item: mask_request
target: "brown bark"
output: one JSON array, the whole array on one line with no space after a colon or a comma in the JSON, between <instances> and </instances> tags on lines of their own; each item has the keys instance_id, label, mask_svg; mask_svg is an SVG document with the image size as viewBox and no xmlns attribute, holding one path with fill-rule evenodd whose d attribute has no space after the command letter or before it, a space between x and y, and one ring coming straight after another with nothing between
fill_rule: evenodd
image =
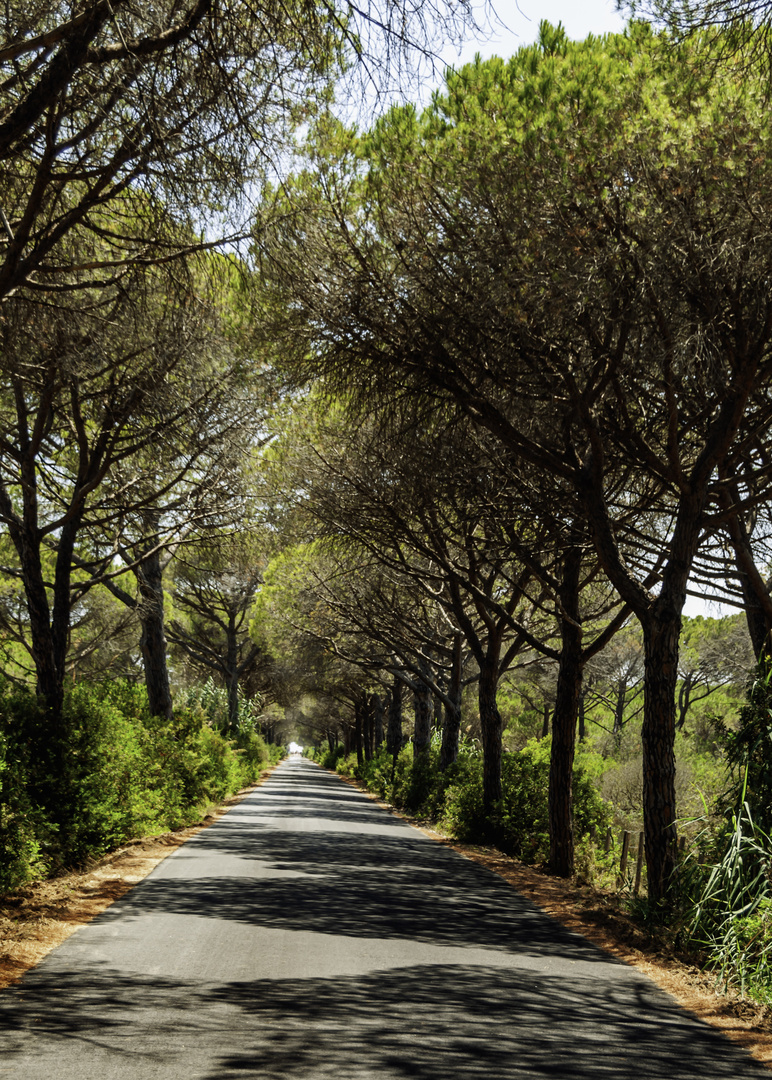
<instances>
[{"instance_id":1,"label":"brown bark","mask_svg":"<svg viewBox=\"0 0 772 1080\"><path fill-rule=\"evenodd\" d=\"M395 676L393 680L388 710L387 739L387 750L394 758L398 754L403 742L402 723L402 682Z\"/></svg>"},{"instance_id":2,"label":"brown bark","mask_svg":"<svg viewBox=\"0 0 772 1080\"><path fill-rule=\"evenodd\" d=\"M137 578L140 597L139 612L142 629L140 643L149 707L152 715L172 719L173 709L168 675L166 642L164 624L163 577L159 551L155 550L150 553L137 570Z\"/></svg>"},{"instance_id":3,"label":"brown bark","mask_svg":"<svg viewBox=\"0 0 772 1080\"><path fill-rule=\"evenodd\" d=\"M678 653L681 624L680 609L658 604L644 626L646 689L642 735L643 765L643 805L649 896L656 901L665 897L671 885L677 854L674 739L675 735L675 695L678 672Z\"/></svg>"},{"instance_id":4,"label":"brown bark","mask_svg":"<svg viewBox=\"0 0 772 1080\"><path fill-rule=\"evenodd\" d=\"M379 750L384 740L384 703L382 697L377 694L373 694L371 698L371 705L373 717L373 735L374 743L373 748L375 753Z\"/></svg>"},{"instance_id":5,"label":"brown bark","mask_svg":"<svg viewBox=\"0 0 772 1080\"><path fill-rule=\"evenodd\" d=\"M497 690L499 674L499 662L498 650L489 648L485 663L481 669L478 687L478 695L483 751L483 804L486 815L490 815L495 804L502 799L501 765L502 761L502 721L497 705Z\"/></svg>"},{"instance_id":6,"label":"brown bark","mask_svg":"<svg viewBox=\"0 0 772 1080\"><path fill-rule=\"evenodd\" d=\"M364 749L363 728L362 705L361 701L357 701L355 708L355 715L354 738L358 765L362 766L364 762Z\"/></svg>"},{"instance_id":7,"label":"brown bark","mask_svg":"<svg viewBox=\"0 0 772 1080\"><path fill-rule=\"evenodd\" d=\"M427 684L418 681L414 689L414 708L415 722L413 743L415 759L429 753L431 741L433 706L433 697L431 688Z\"/></svg>"}]
</instances>

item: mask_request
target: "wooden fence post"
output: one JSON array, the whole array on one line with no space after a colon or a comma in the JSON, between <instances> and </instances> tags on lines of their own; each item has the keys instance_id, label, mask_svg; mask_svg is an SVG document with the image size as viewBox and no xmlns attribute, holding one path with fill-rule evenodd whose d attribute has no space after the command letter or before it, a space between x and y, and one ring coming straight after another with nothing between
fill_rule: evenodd
<instances>
[{"instance_id":1,"label":"wooden fence post","mask_svg":"<svg viewBox=\"0 0 772 1080\"><path fill-rule=\"evenodd\" d=\"M624 884L629 852L630 838L630 832L624 831L622 839L622 848L620 860L620 865L618 881L619 886Z\"/></svg>"},{"instance_id":2,"label":"wooden fence post","mask_svg":"<svg viewBox=\"0 0 772 1080\"><path fill-rule=\"evenodd\" d=\"M644 856L644 832L639 832L638 847L636 867L634 887L634 892L636 896L640 888Z\"/></svg>"}]
</instances>

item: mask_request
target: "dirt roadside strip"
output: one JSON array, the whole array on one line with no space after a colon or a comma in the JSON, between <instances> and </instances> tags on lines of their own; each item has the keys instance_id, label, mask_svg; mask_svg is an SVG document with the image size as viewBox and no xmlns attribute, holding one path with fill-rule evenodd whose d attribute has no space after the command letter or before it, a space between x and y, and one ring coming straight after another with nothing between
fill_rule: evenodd
<instances>
[{"instance_id":1,"label":"dirt roadside strip","mask_svg":"<svg viewBox=\"0 0 772 1080\"><path fill-rule=\"evenodd\" d=\"M552 878L493 849L454 842L433 829L401 814L366 791L371 800L422 830L430 838L487 867L568 928L649 976L690 1012L718 1029L772 1069L772 1010L732 996L715 993L712 977L692 966L658 952L632 920L610 907L602 894L564 880ZM30 885L0 900L0 989L11 985L72 933L118 900L187 839L211 825L258 786L273 770L264 772L257 784L240 791L211 812L200 824L156 837L134 841L102 859L88 871Z\"/></svg>"}]
</instances>

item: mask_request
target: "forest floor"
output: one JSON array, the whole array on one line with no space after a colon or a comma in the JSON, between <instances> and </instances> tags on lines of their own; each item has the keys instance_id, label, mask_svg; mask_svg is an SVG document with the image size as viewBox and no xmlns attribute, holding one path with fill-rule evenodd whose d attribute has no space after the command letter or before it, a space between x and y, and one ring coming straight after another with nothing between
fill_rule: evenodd
<instances>
[{"instance_id":1,"label":"forest floor","mask_svg":"<svg viewBox=\"0 0 772 1080\"><path fill-rule=\"evenodd\" d=\"M772 1009L736 995L717 992L715 977L670 948L627 914L616 895L551 876L491 848L454 842L422 822L400 815L437 841L488 867L561 923L647 975L691 1012L724 1032L726 1036L746 1048L757 1059L772 1069ZM84 871L26 885L13 894L0 897L0 989L12 984L78 928L109 907L193 834L208 826L246 795L251 788L238 793L206 815L199 824L159 836L129 843Z\"/></svg>"}]
</instances>

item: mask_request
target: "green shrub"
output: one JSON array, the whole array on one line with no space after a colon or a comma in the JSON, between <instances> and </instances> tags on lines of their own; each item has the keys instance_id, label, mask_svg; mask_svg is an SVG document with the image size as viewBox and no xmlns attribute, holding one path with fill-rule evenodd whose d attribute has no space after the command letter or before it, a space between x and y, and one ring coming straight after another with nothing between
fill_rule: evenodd
<instances>
[{"instance_id":1,"label":"green shrub","mask_svg":"<svg viewBox=\"0 0 772 1080\"><path fill-rule=\"evenodd\" d=\"M772 660L767 655L759 661L748 688L746 703L740 712L738 729L732 732L722 725L718 725L731 775L730 786L723 801L724 812L731 815L737 806L746 802L755 825L772 834Z\"/></svg>"},{"instance_id":2,"label":"green shrub","mask_svg":"<svg viewBox=\"0 0 772 1080\"><path fill-rule=\"evenodd\" d=\"M336 770L339 762L345 755L345 749L343 744L337 744L334 749L324 748L316 748L312 759L316 761L325 768L331 770Z\"/></svg>"},{"instance_id":3,"label":"green shrub","mask_svg":"<svg viewBox=\"0 0 772 1080\"><path fill-rule=\"evenodd\" d=\"M502 799L488 818L483 810L483 779L481 758L467 763L460 780L449 787L446 796L442 824L458 838L467 841L490 840L506 851L528 861L545 860L549 853L549 818L548 799L550 739L530 739L520 751L504 754L502 761ZM611 806L602 799L592 778L582 765L582 754L577 754L573 783L574 834L577 841L605 830L611 819Z\"/></svg>"},{"instance_id":4,"label":"green shrub","mask_svg":"<svg viewBox=\"0 0 772 1080\"><path fill-rule=\"evenodd\" d=\"M395 760L384 750L360 765L353 753L338 761L337 768L340 773L357 778L380 797L416 816L438 821L441 827L460 840L494 842L504 850L530 861L545 859L549 850L548 827L548 796L550 739L530 739L522 750L504 754L502 761L502 799L490 816L483 810L483 759L475 742L462 742L456 762L446 770L439 769L439 739L434 739L428 754L414 760L411 746L404 747ZM611 806L601 796L594 781L598 768L597 756L579 751L577 755L574 777L574 822L576 839L604 833L611 820Z\"/></svg>"},{"instance_id":5,"label":"green shrub","mask_svg":"<svg viewBox=\"0 0 772 1080\"><path fill-rule=\"evenodd\" d=\"M149 715L143 690L118 682L102 686L78 685L67 692L59 732L51 732L51 719L32 694L0 683L0 889L7 890L43 872L82 865L131 838L163 831L199 821L203 810L256 779L261 771L281 756L281 749L267 747L262 737L246 726L233 741L206 723L201 708L181 708L171 720Z\"/></svg>"},{"instance_id":6,"label":"green shrub","mask_svg":"<svg viewBox=\"0 0 772 1080\"><path fill-rule=\"evenodd\" d=\"M28 778L25 762L21 760L4 732L0 732L0 892L8 891L45 873L46 866L41 849L41 837L50 835L54 830L40 809L30 801Z\"/></svg>"}]
</instances>

